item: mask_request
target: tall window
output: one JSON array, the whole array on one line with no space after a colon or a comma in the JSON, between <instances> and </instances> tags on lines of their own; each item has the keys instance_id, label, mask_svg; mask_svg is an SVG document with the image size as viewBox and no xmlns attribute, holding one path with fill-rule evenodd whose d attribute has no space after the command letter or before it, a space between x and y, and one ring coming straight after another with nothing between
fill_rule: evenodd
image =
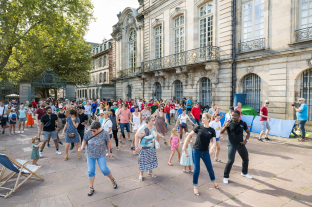
<instances>
[{"instance_id":1,"label":"tall window","mask_svg":"<svg viewBox=\"0 0 312 207\"><path fill-rule=\"evenodd\" d=\"M89 98L91 99L92 98L91 89L89 89Z\"/></svg>"},{"instance_id":2,"label":"tall window","mask_svg":"<svg viewBox=\"0 0 312 207\"><path fill-rule=\"evenodd\" d=\"M242 32L243 38L242 36L243 41L255 40L256 39L263 38L264 36L264 0L249 0L242 4Z\"/></svg>"},{"instance_id":3,"label":"tall window","mask_svg":"<svg viewBox=\"0 0 312 207\"><path fill-rule=\"evenodd\" d=\"M184 16L182 15L174 19L174 38L175 50L175 54L180 53L184 51Z\"/></svg>"},{"instance_id":4,"label":"tall window","mask_svg":"<svg viewBox=\"0 0 312 207\"><path fill-rule=\"evenodd\" d=\"M203 78L200 83L200 99L201 103L203 106L207 106L207 105L211 106L211 99L212 89L212 85L210 79L206 78Z\"/></svg>"},{"instance_id":5,"label":"tall window","mask_svg":"<svg viewBox=\"0 0 312 207\"><path fill-rule=\"evenodd\" d=\"M200 32L199 30L200 38L200 47L211 46L213 43L213 2L210 2L203 5L203 6L199 8L199 22L200 28L199 26Z\"/></svg>"},{"instance_id":6,"label":"tall window","mask_svg":"<svg viewBox=\"0 0 312 207\"><path fill-rule=\"evenodd\" d=\"M180 103L181 99L183 99L183 86L182 82L178 80L178 81L175 82L175 95L176 101L177 99Z\"/></svg>"},{"instance_id":7,"label":"tall window","mask_svg":"<svg viewBox=\"0 0 312 207\"><path fill-rule=\"evenodd\" d=\"M132 94L131 87L129 86L127 86L127 98L130 99L131 99Z\"/></svg>"},{"instance_id":8,"label":"tall window","mask_svg":"<svg viewBox=\"0 0 312 207\"><path fill-rule=\"evenodd\" d=\"M129 35L128 48L129 52L128 50L129 58L129 68L135 68L136 66L136 31L134 30L132 30Z\"/></svg>"},{"instance_id":9,"label":"tall window","mask_svg":"<svg viewBox=\"0 0 312 207\"><path fill-rule=\"evenodd\" d=\"M99 74L99 79L100 79L99 81L101 84L102 80L102 73Z\"/></svg>"},{"instance_id":10,"label":"tall window","mask_svg":"<svg viewBox=\"0 0 312 207\"><path fill-rule=\"evenodd\" d=\"M299 27L300 29L310 27L312 26L312 0L300 0L300 4L299 21Z\"/></svg>"},{"instance_id":11,"label":"tall window","mask_svg":"<svg viewBox=\"0 0 312 207\"><path fill-rule=\"evenodd\" d=\"M102 67L102 62L103 64L102 59L102 58L99 58L99 67Z\"/></svg>"},{"instance_id":12,"label":"tall window","mask_svg":"<svg viewBox=\"0 0 312 207\"><path fill-rule=\"evenodd\" d=\"M243 80L244 90L245 95L246 93L245 105L248 105L254 108L258 113L260 112L261 102L261 79L258 75L254 74L248 74Z\"/></svg>"},{"instance_id":13,"label":"tall window","mask_svg":"<svg viewBox=\"0 0 312 207\"><path fill-rule=\"evenodd\" d=\"M108 81L107 80L107 76L105 71L104 73L104 82Z\"/></svg>"},{"instance_id":14,"label":"tall window","mask_svg":"<svg viewBox=\"0 0 312 207\"><path fill-rule=\"evenodd\" d=\"M161 57L162 55L162 27L161 25L157 27L154 30L155 46L155 57L156 59Z\"/></svg>"},{"instance_id":15,"label":"tall window","mask_svg":"<svg viewBox=\"0 0 312 207\"><path fill-rule=\"evenodd\" d=\"M162 98L162 92L161 85L158 81L155 85L155 97L158 101L159 100Z\"/></svg>"},{"instance_id":16,"label":"tall window","mask_svg":"<svg viewBox=\"0 0 312 207\"><path fill-rule=\"evenodd\" d=\"M305 98L305 102L307 105L309 109L312 107L312 73L312 69L310 69L305 71L304 71L301 76L301 97ZM310 122L312 119L312 110L309 110L308 111L308 118Z\"/></svg>"}]
</instances>

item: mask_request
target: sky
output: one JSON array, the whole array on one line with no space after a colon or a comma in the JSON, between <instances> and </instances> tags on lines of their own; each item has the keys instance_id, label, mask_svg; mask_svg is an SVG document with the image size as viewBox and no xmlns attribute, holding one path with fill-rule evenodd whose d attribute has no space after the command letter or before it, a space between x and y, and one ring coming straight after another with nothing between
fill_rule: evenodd
<instances>
[{"instance_id":1,"label":"sky","mask_svg":"<svg viewBox=\"0 0 312 207\"><path fill-rule=\"evenodd\" d=\"M85 40L88 42L101 43L104 38L109 39L111 38L112 28L112 26L116 24L118 21L117 13L121 12L127 7L138 8L139 6L138 0L91 0L94 6L94 12L93 14L96 19L94 23L93 21L89 26L89 30L85 36Z\"/></svg>"}]
</instances>

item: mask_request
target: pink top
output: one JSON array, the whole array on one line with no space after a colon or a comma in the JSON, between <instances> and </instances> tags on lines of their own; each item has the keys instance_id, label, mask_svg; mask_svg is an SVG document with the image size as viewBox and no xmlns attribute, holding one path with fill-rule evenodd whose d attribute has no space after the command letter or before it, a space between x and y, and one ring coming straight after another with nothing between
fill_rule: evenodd
<instances>
[{"instance_id":1,"label":"pink top","mask_svg":"<svg viewBox=\"0 0 312 207\"><path fill-rule=\"evenodd\" d=\"M241 112L241 108L239 107L235 107L234 110L238 110L240 113L241 114L240 117L240 119L242 115Z\"/></svg>"},{"instance_id":2,"label":"pink top","mask_svg":"<svg viewBox=\"0 0 312 207\"><path fill-rule=\"evenodd\" d=\"M179 144L179 136L178 135L176 136L172 136L171 144L172 142L171 150L174 150L175 148L179 148L179 145L176 144ZM174 146L177 145L177 147Z\"/></svg>"},{"instance_id":3,"label":"pink top","mask_svg":"<svg viewBox=\"0 0 312 207\"><path fill-rule=\"evenodd\" d=\"M129 119L130 115L131 114L129 109L126 109L126 110L123 108L119 110L120 116L120 123L129 123Z\"/></svg>"}]
</instances>

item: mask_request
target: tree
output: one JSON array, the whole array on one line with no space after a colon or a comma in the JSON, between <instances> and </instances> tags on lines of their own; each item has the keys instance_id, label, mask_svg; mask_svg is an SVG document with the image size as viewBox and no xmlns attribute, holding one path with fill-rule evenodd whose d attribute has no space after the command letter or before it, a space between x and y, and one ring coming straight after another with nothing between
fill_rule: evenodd
<instances>
[{"instance_id":1,"label":"tree","mask_svg":"<svg viewBox=\"0 0 312 207\"><path fill-rule=\"evenodd\" d=\"M24 79L28 80L44 71L45 69L50 68L67 81L73 83L79 82L84 83L88 82L88 74L91 67L91 47L87 45L83 38L89 24L93 20L92 11L93 7L90 0L1 0L0 9L0 73L2 79L10 79L19 80Z\"/></svg>"}]
</instances>

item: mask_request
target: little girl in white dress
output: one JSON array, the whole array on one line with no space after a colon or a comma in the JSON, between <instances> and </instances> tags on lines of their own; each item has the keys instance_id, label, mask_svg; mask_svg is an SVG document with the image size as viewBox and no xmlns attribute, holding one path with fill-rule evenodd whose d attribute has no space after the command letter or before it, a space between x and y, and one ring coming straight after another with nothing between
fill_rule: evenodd
<instances>
[{"instance_id":1,"label":"little girl in white dress","mask_svg":"<svg viewBox=\"0 0 312 207\"><path fill-rule=\"evenodd\" d=\"M189 139L188 143L186 143L188 146L186 150L182 152L181 160L180 163L183 167L183 171L184 173L188 172L186 170L187 165L189 168L190 172L195 172L192 169L193 162L192 157L192 148L190 143L191 139ZM187 137L190 134L188 133L185 134L184 142L185 142Z\"/></svg>"}]
</instances>

